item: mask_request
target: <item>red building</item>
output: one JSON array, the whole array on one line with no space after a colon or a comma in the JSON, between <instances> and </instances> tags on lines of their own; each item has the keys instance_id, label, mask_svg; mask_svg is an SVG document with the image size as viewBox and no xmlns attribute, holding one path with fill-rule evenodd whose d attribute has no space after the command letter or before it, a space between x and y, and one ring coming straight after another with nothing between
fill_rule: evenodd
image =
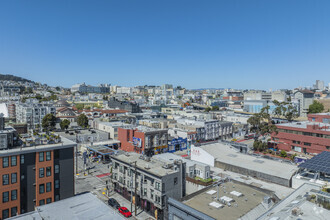
<instances>
[{"instance_id":1,"label":"red building","mask_svg":"<svg viewBox=\"0 0 330 220\"><path fill-rule=\"evenodd\" d=\"M318 114L312 114L308 115L309 121L280 124L276 125L278 129L278 134L273 134L272 136L277 148L281 150L305 153L320 153L324 151L330 151L330 125L329 121L330 115L329 113L322 113Z\"/></svg>"},{"instance_id":2,"label":"red building","mask_svg":"<svg viewBox=\"0 0 330 220\"><path fill-rule=\"evenodd\" d=\"M118 128L118 139L121 143L121 150L129 152L134 152L142 154L149 156L160 153L167 150L168 146L167 145L168 137L166 129L156 129L143 126L137 126L139 127L131 126L127 126L122 128Z\"/></svg>"}]
</instances>

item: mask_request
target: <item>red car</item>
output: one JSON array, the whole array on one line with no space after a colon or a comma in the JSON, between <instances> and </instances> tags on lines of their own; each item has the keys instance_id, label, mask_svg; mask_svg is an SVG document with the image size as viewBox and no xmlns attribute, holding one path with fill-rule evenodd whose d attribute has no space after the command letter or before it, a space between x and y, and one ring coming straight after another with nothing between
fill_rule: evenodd
<instances>
[{"instance_id":1,"label":"red car","mask_svg":"<svg viewBox=\"0 0 330 220\"><path fill-rule=\"evenodd\" d=\"M131 217L132 215L132 213L125 207L119 207L118 209L120 213L126 217Z\"/></svg>"}]
</instances>

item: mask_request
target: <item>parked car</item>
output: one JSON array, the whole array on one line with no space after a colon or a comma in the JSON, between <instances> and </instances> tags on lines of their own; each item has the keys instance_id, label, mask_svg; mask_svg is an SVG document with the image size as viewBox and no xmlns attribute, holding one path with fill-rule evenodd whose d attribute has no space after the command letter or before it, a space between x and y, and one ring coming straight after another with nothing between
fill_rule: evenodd
<instances>
[{"instance_id":1,"label":"parked car","mask_svg":"<svg viewBox=\"0 0 330 220\"><path fill-rule=\"evenodd\" d=\"M117 208L115 209L119 209L121 207L120 204L117 202L118 201L113 198L111 198L108 200L108 204L111 206Z\"/></svg>"},{"instance_id":2,"label":"parked car","mask_svg":"<svg viewBox=\"0 0 330 220\"><path fill-rule=\"evenodd\" d=\"M126 217L131 217L132 215L132 213L125 207L122 207L118 208L119 212Z\"/></svg>"}]
</instances>

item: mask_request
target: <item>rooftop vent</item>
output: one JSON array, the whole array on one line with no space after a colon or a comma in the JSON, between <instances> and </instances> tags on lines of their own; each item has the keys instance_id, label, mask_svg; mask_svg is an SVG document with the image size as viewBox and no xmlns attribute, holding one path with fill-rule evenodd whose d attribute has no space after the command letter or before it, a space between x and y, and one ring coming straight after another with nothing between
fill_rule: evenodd
<instances>
[{"instance_id":1,"label":"rooftop vent","mask_svg":"<svg viewBox=\"0 0 330 220\"><path fill-rule=\"evenodd\" d=\"M145 169L149 170L150 168L149 164L146 164L145 167Z\"/></svg>"}]
</instances>

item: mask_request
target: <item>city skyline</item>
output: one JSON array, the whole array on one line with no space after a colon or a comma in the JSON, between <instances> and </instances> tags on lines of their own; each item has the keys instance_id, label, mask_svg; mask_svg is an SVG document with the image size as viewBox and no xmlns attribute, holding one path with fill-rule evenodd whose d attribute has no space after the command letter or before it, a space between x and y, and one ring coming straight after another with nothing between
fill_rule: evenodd
<instances>
[{"instance_id":1,"label":"city skyline","mask_svg":"<svg viewBox=\"0 0 330 220\"><path fill-rule=\"evenodd\" d=\"M264 2L260 1L210 1L207 5L197 1L175 1L159 2L149 1L124 3L126 2L101 1L96 4L89 1L48 3L42 1L22 2L18 4L14 2L2 2L0 17L0 45L0 73L11 74L54 86L59 85L70 88L73 84L85 82L92 85L107 83L124 86L174 84L190 89L210 88L265 89L280 89L310 86L318 79L323 80L327 86L330 81L330 66L328 62L330 55L330 28L326 25L330 19L325 15L330 8L330 4L325 1L311 2L293 1Z\"/></svg>"}]
</instances>

